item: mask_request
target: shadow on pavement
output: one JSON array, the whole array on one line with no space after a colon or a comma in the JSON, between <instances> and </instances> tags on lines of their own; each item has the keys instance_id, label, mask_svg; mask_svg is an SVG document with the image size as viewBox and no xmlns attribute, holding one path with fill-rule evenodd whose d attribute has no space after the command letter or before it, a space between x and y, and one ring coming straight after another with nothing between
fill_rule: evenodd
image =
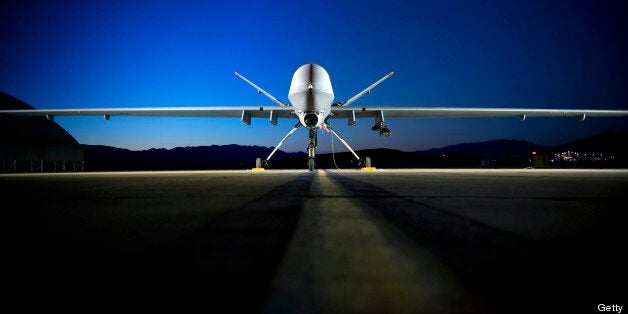
<instances>
[{"instance_id":1,"label":"shadow on pavement","mask_svg":"<svg viewBox=\"0 0 628 314\"><path fill-rule=\"evenodd\" d=\"M429 250L451 269L454 273L469 290L478 295L481 301L497 312L542 312L556 310L594 311L598 303L609 302L603 300L621 300L619 285L611 278L625 278L625 266L616 260L609 263L609 259L599 259L599 250L611 249L620 239L598 239L589 241L595 245L580 246L569 243L554 245L521 237L435 207L419 200L397 195L379 187L340 175L331 174L330 177L352 192L353 196L369 207L374 213L411 238L416 244ZM600 231L609 226L599 226Z\"/></svg>"},{"instance_id":2,"label":"shadow on pavement","mask_svg":"<svg viewBox=\"0 0 628 314\"><path fill-rule=\"evenodd\" d=\"M218 310L225 312L245 312L260 311L272 280L295 230L301 214L303 201L309 190L314 176L308 173L279 186L264 196L213 218L205 225L169 243L150 247L131 253L121 250L114 256L102 256L100 241L108 241L90 236L91 227L81 227L81 221L56 221L72 228L64 235L58 234L57 228L47 227L45 217L28 222L31 216L16 216L13 220L24 220L4 230L13 236L10 247L4 246L4 252L11 258L10 267L5 268L4 285L12 291L8 294L18 298L7 302L37 308L59 308L88 310L99 309L179 309L186 308ZM24 229L28 224L35 225L27 233ZM210 198L206 206L212 206Z\"/></svg>"}]
</instances>

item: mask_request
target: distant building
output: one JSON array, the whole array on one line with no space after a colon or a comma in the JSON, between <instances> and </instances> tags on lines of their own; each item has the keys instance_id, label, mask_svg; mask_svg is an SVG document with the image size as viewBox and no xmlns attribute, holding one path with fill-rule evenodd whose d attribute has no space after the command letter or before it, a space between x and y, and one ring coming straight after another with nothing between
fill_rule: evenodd
<instances>
[{"instance_id":1,"label":"distant building","mask_svg":"<svg viewBox=\"0 0 628 314\"><path fill-rule=\"evenodd\" d=\"M576 162L580 161L601 162L607 162L615 160L615 156L613 153L591 152L584 152L564 151L566 152L554 153L553 156L554 160L561 162Z\"/></svg>"},{"instance_id":2,"label":"distant building","mask_svg":"<svg viewBox=\"0 0 628 314\"><path fill-rule=\"evenodd\" d=\"M549 165L549 157L548 155L540 154L534 154L533 157L533 163L534 167L548 167Z\"/></svg>"},{"instance_id":3,"label":"distant building","mask_svg":"<svg viewBox=\"0 0 628 314\"><path fill-rule=\"evenodd\" d=\"M0 115L0 160L2 160L2 172L31 171L74 171L83 170L84 157L80 144L66 131L56 123L44 117L32 117L4 116ZM34 109L31 106L5 93L0 92L0 109Z\"/></svg>"},{"instance_id":4,"label":"distant building","mask_svg":"<svg viewBox=\"0 0 628 314\"><path fill-rule=\"evenodd\" d=\"M497 161L492 159L482 159L480 162L480 166L483 168L496 167L496 165Z\"/></svg>"}]
</instances>

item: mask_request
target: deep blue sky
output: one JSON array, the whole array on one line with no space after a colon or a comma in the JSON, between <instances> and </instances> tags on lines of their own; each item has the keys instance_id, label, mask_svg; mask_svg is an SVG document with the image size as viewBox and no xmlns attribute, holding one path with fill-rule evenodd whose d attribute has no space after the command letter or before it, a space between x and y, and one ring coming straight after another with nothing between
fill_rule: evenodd
<instances>
[{"instance_id":1,"label":"deep blue sky","mask_svg":"<svg viewBox=\"0 0 628 314\"><path fill-rule=\"evenodd\" d=\"M390 71L396 74L354 105L368 105L628 109L628 12L626 1L332 1L119 1L3 1L0 7L0 89L38 108L274 105L232 74L236 70L285 102L292 73L302 64L313 62L324 66L331 75L337 101L344 101ZM412 150L500 138L529 140L542 145L558 144L608 129L617 131L628 127L627 118L559 119L465 119L387 119L393 135L385 139L370 131L373 121L363 120L349 128L344 120L331 120L338 131L357 149L382 147ZM295 122L283 120L276 127L263 120L254 120L251 126L243 126L238 119L171 118L138 118L60 117L56 120L83 144L100 144L134 149L221 144L232 144L274 146ZM287 151L305 150L307 133L301 128L283 147ZM321 151L329 151L329 134L319 137Z\"/></svg>"}]
</instances>

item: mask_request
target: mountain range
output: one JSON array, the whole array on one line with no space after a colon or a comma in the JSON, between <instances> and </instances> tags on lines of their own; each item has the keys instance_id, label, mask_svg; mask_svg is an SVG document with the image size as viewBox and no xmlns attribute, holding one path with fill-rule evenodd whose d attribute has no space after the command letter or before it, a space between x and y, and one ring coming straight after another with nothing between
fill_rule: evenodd
<instances>
[{"instance_id":1,"label":"mountain range","mask_svg":"<svg viewBox=\"0 0 628 314\"><path fill-rule=\"evenodd\" d=\"M503 139L472 143L465 143L420 151L408 152L392 149L371 149L356 151L360 157L371 157L374 166L385 168L450 167L481 167L481 160L491 160L491 166L504 167L513 167L530 166L532 153L549 156L553 159L554 154L570 151L574 152L603 154L612 158L594 163L586 162L555 163L554 166L615 167L628 167L628 129L617 133L608 131L561 145L551 146L541 146L528 141ZM153 149L137 151L106 146L82 144L87 170L136 170L195 169L245 169L254 167L255 159L259 157L264 158L272 151L273 147L232 145L217 145L194 147L179 147L171 149ZM317 166L321 168L355 168L359 166L350 152L342 152L333 154L317 154ZM274 154L269 168L287 169L294 168L305 168L307 155L303 152L289 153L279 150Z\"/></svg>"}]
</instances>

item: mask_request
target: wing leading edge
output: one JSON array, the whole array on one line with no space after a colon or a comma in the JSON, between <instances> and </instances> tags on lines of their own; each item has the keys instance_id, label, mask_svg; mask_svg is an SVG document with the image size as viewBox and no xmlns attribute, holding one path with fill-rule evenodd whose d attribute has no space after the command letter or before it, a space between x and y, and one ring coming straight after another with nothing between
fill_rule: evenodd
<instances>
[{"instance_id":1,"label":"wing leading edge","mask_svg":"<svg viewBox=\"0 0 628 314\"><path fill-rule=\"evenodd\" d=\"M275 107L270 108L261 106L257 107L249 106L247 107L167 107L145 108L104 108L48 109L3 110L0 110L0 115L33 116L45 116L50 120L54 120L55 116L103 116L107 121L113 116L161 117L205 117L228 118L240 118L242 123L249 125L251 124L251 118L267 118L271 124L276 125L279 118L283 118L296 117L292 108L284 107L279 108Z\"/></svg>"},{"instance_id":2,"label":"wing leading edge","mask_svg":"<svg viewBox=\"0 0 628 314\"><path fill-rule=\"evenodd\" d=\"M259 118L270 117L271 113L281 118L294 117L293 109L289 108L242 106L244 107L167 107L145 108L87 108L65 109L35 109L13 110L0 110L0 114L7 115L32 116L126 116L165 117L223 117L228 118L241 116L243 111L248 113L252 117Z\"/></svg>"},{"instance_id":3,"label":"wing leading edge","mask_svg":"<svg viewBox=\"0 0 628 314\"><path fill-rule=\"evenodd\" d=\"M628 116L628 110L598 110L576 109L539 109L517 108L473 108L451 107L354 107L333 107L331 110L333 115L332 118L376 118L379 116L384 116L388 118L405 118L438 117L442 118L453 117L516 117L522 119L529 117L577 117L581 119L585 117L609 117Z\"/></svg>"},{"instance_id":4,"label":"wing leading edge","mask_svg":"<svg viewBox=\"0 0 628 314\"><path fill-rule=\"evenodd\" d=\"M529 117L577 117L581 119L588 117L613 117L628 116L628 110L599 110L577 109L540 109L518 108L473 108L451 107L332 107L330 118L372 118L385 117L389 118L454 117L516 117L522 119ZM87 108L65 109L35 109L13 110L0 110L0 115L37 116L44 116L51 118L58 116L103 116L107 118L114 116L174 117L191 117L256 118L268 118L275 121L279 118L296 118L293 108L285 107L243 106L241 107L165 107L143 108Z\"/></svg>"}]
</instances>

